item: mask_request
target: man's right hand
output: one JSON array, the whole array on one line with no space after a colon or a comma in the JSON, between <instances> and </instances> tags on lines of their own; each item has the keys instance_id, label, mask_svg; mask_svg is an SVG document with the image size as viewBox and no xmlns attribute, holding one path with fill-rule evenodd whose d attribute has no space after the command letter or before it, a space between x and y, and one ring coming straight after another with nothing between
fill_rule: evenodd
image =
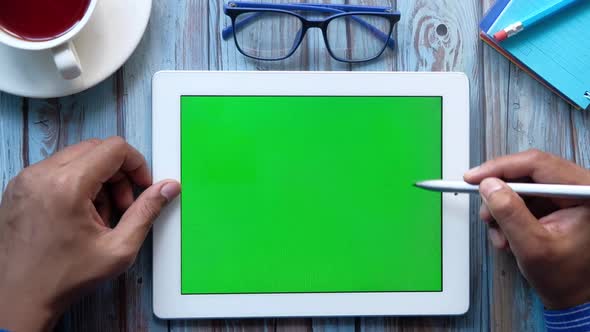
<instances>
[{"instance_id":1,"label":"man's right hand","mask_svg":"<svg viewBox=\"0 0 590 332\"><path fill-rule=\"evenodd\" d=\"M505 184L503 180L517 182L528 181L551 184L590 185L590 171L580 167L573 163L543 152L533 150L526 152L491 160L465 174L465 181L474 184L479 184L483 203L480 216L489 226L489 237L495 247L512 251L524 276L537 291L546 307L550 309L564 309L590 302L590 200L575 200L538 198L524 199L520 197Z\"/></svg>"}]
</instances>

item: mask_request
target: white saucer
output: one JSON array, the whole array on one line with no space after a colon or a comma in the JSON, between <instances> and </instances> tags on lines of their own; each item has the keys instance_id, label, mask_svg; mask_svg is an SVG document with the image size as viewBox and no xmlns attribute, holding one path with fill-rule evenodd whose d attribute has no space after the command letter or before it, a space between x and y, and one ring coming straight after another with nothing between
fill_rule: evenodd
<instances>
[{"instance_id":1,"label":"white saucer","mask_svg":"<svg viewBox=\"0 0 590 332\"><path fill-rule=\"evenodd\" d=\"M27 51L15 49L0 43L0 90L19 96L38 98L50 98L66 96L83 91L96 85L110 76L126 62L138 45L146 29L151 12L152 0L99 0L95 12L87 25L74 40L83 69L83 74L79 78L70 81L64 80L58 72L49 51Z\"/></svg>"}]
</instances>

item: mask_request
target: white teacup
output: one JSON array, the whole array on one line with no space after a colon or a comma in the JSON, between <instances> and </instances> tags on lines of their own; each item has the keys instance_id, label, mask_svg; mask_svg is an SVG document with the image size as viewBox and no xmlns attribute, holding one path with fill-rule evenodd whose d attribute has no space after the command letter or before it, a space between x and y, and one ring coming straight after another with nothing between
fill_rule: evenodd
<instances>
[{"instance_id":1,"label":"white teacup","mask_svg":"<svg viewBox=\"0 0 590 332\"><path fill-rule=\"evenodd\" d=\"M53 39L41 41L31 41L18 38L0 28L0 43L18 49L34 51L50 50L58 71L60 72L64 79L71 80L79 77L82 73L82 67L72 40L76 37L89 21L96 7L98 0L90 0L87 10L81 20L74 25L64 34Z\"/></svg>"}]
</instances>

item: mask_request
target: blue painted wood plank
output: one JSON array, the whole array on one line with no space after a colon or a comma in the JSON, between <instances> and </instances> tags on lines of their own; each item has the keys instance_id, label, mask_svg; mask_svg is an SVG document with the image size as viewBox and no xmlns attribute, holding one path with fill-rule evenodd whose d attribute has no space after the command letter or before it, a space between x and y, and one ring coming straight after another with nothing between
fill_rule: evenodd
<instances>
[{"instance_id":1,"label":"blue painted wood plank","mask_svg":"<svg viewBox=\"0 0 590 332\"><path fill-rule=\"evenodd\" d=\"M0 145L0 189L2 192L10 180L19 173L24 164L28 163L26 156L23 156L23 140L26 129L24 124L25 120L22 113L23 99L15 96L0 92L0 138L2 142Z\"/></svg>"},{"instance_id":2,"label":"blue painted wood plank","mask_svg":"<svg viewBox=\"0 0 590 332\"><path fill-rule=\"evenodd\" d=\"M472 144L480 153L480 162L474 165L501 155L505 155L508 143L506 138L507 108L509 92L509 76L510 66L508 60L485 45L483 49L482 74L482 88L483 92L481 108L483 123L480 132L484 134L479 136L477 141L472 136ZM505 331L513 329L509 314L512 310L513 302L511 296L503 296L511 291L506 290L505 280L513 280L506 277L505 266L510 263L502 253L497 253L489 243L487 235L487 228L479 218L479 198L477 198L477 204L472 207L472 224L477 230L476 236L472 236L472 246L479 249L477 255L482 255L482 276L480 285L486 289L488 295L486 301L479 302L483 308L482 313L487 320L487 329L494 331ZM483 0L482 5L482 15L484 15L495 2L494 0ZM514 278L514 273L509 275Z\"/></svg>"},{"instance_id":3,"label":"blue painted wood plank","mask_svg":"<svg viewBox=\"0 0 590 332\"><path fill-rule=\"evenodd\" d=\"M590 141L590 112L573 112L572 121L572 142L574 146L575 154L575 159L577 163L587 168L590 168L590 144L588 144Z\"/></svg>"},{"instance_id":4,"label":"blue painted wood plank","mask_svg":"<svg viewBox=\"0 0 590 332\"><path fill-rule=\"evenodd\" d=\"M572 112L566 103L528 75L514 66L511 66L507 121L506 129L507 137L507 153L513 153L535 148L556 154L564 158L574 160L574 149L572 145L571 116ZM517 267L512 258L503 257L504 283L502 293L506 296L510 296L509 289L513 289L513 294L511 311L504 314L509 315L512 326L520 330L537 331L544 330L542 315L543 306L536 295L519 273Z\"/></svg>"},{"instance_id":5,"label":"blue painted wood plank","mask_svg":"<svg viewBox=\"0 0 590 332\"><path fill-rule=\"evenodd\" d=\"M508 118L509 125L507 129L510 148L510 153L517 152L533 148L538 148L561 156L567 159L573 159L571 124L571 115L569 106L563 102L547 89L524 72L512 65L510 81L509 113Z\"/></svg>"},{"instance_id":6,"label":"blue painted wood plank","mask_svg":"<svg viewBox=\"0 0 590 332\"><path fill-rule=\"evenodd\" d=\"M211 62L215 62L218 56L210 49L216 47L209 42L209 29L210 23L213 18L210 12L210 7L208 1L198 0L188 0L183 2L179 5L178 18L179 32L176 53L176 68L183 70L208 70L212 67Z\"/></svg>"},{"instance_id":7,"label":"blue painted wood plank","mask_svg":"<svg viewBox=\"0 0 590 332\"><path fill-rule=\"evenodd\" d=\"M312 327L314 332L355 332L355 328L357 319L353 318L314 318Z\"/></svg>"},{"instance_id":8,"label":"blue painted wood plank","mask_svg":"<svg viewBox=\"0 0 590 332\"><path fill-rule=\"evenodd\" d=\"M113 87L113 80L109 79L91 90L72 96L64 98L43 100L39 99L29 99L27 110L28 114L28 131L29 139L27 149L30 162L35 163L45 159L64 147L91 138L104 138L109 136L116 135L117 121L114 110L115 106Z\"/></svg>"},{"instance_id":9,"label":"blue painted wood plank","mask_svg":"<svg viewBox=\"0 0 590 332\"><path fill-rule=\"evenodd\" d=\"M483 72L484 92L483 109L486 135L483 141L485 145L484 154L484 159L487 160L507 154L507 135L506 131L509 90L510 64L506 59L489 47L484 47L484 59ZM506 288L511 288L512 280L515 276L515 271L511 274L506 274L505 266L513 263L502 253L496 252L488 242L487 235L487 228L477 215L472 217L481 230L480 236L473 240L478 241L483 253L489 258L485 275L487 279L485 285L492 297L487 304L489 309L491 329L497 331L510 330L512 326L511 315L513 303L512 296L503 296L509 292ZM478 212L474 208L473 213Z\"/></svg>"}]
</instances>

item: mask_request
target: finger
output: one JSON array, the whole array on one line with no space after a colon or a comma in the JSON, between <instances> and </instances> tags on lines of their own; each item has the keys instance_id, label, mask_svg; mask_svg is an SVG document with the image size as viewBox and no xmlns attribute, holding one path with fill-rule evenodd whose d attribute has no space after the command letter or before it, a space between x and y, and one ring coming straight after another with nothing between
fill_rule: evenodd
<instances>
[{"instance_id":1,"label":"finger","mask_svg":"<svg viewBox=\"0 0 590 332\"><path fill-rule=\"evenodd\" d=\"M563 242L572 242L574 236L582 237L584 242L588 242L586 240L590 234L590 230L587 226L590 219L590 206L578 206L578 207L563 209L548 215L540 219L541 224L552 233L562 236L568 236L568 240Z\"/></svg>"},{"instance_id":2,"label":"finger","mask_svg":"<svg viewBox=\"0 0 590 332\"><path fill-rule=\"evenodd\" d=\"M132 147L119 137L113 137L104 141L93 149L89 151L75 161L67 165L72 168L72 172L78 172L84 180L84 190L88 190L91 194L95 194L101 186L120 171L126 174L131 181L135 184L142 187L148 187L151 183L151 176L144 158L136 149Z\"/></svg>"},{"instance_id":3,"label":"finger","mask_svg":"<svg viewBox=\"0 0 590 332\"><path fill-rule=\"evenodd\" d=\"M488 236L492 244L495 248L499 250L503 250L507 248L507 244L508 242L505 236L501 231L501 230L495 228L492 228L488 229Z\"/></svg>"},{"instance_id":4,"label":"finger","mask_svg":"<svg viewBox=\"0 0 590 332\"><path fill-rule=\"evenodd\" d=\"M52 157L48 158L48 161L53 162L61 166L62 166L80 157L100 144L102 141L98 139L90 139L74 145L69 146L54 154Z\"/></svg>"},{"instance_id":5,"label":"finger","mask_svg":"<svg viewBox=\"0 0 590 332\"><path fill-rule=\"evenodd\" d=\"M108 181L108 183L114 183L120 181L125 177L126 177L126 174L120 171L117 171Z\"/></svg>"},{"instance_id":6,"label":"finger","mask_svg":"<svg viewBox=\"0 0 590 332\"><path fill-rule=\"evenodd\" d=\"M165 205L166 205L180 194L180 185L177 181L167 180L154 185L147 189L130 207L121 218L121 220L114 230L114 234L120 241L129 244L133 250L138 250L148 233L154 221L158 216Z\"/></svg>"},{"instance_id":7,"label":"finger","mask_svg":"<svg viewBox=\"0 0 590 332\"><path fill-rule=\"evenodd\" d=\"M482 203L480 207L479 215L481 220L488 224L492 223L494 221L493 218L493 217L490 212L486 205Z\"/></svg>"},{"instance_id":8,"label":"finger","mask_svg":"<svg viewBox=\"0 0 590 332\"><path fill-rule=\"evenodd\" d=\"M110 228L110 224L112 213L112 206L111 201L104 187L98 194L94 202L95 207L99 215L102 220L102 225Z\"/></svg>"},{"instance_id":9,"label":"finger","mask_svg":"<svg viewBox=\"0 0 590 332\"><path fill-rule=\"evenodd\" d=\"M134 200L133 188L131 182L127 176L122 176L118 181L114 182L110 182L110 192L114 203L117 209L121 211L125 211L130 207Z\"/></svg>"},{"instance_id":10,"label":"finger","mask_svg":"<svg viewBox=\"0 0 590 332\"><path fill-rule=\"evenodd\" d=\"M536 150L528 151L498 158L487 162L467 172L464 177L465 181L476 184L487 178L515 179L529 177L535 182L563 184L590 184L590 172L569 161L560 158L553 155Z\"/></svg>"},{"instance_id":11,"label":"finger","mask_svg":"<svg viewBox=\"0 0 590 332\"><path fill-rule=\"evenodd\" d=\"M483 181L480 186L481 194L485 204L505 235L512 248L516 255L534 252L541 247L548 236L546 229L542 227L538 220L533 216L526 206L523 200L502 181L494 178L490 178Z\"/></svg>"}]
</instances>

